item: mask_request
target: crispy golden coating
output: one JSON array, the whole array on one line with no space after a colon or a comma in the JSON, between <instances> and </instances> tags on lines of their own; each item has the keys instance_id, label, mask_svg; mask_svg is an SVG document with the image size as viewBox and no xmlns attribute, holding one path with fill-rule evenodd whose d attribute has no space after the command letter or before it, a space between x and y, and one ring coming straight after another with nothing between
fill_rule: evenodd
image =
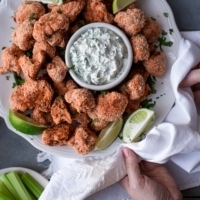
<instances>
[{"instance_id":1,"label":"crispy golden coating","mask_svg":"<svg viewBox=\"0 0 200 200\"><path fill-rule=\"evenodd\" d=\"M149 57L149 46L146 39L143 35L139 34L141 35L132 36L130 40L133 52L134 62L137 63L139 61L147 60Z\"/></svg>"},{"instance_id":2,"label":"crispy golden coating","mask_svg":"<svg viewBox=\"0 0 200 200\"><path fill-rule=\"evenodd\" d=\"M57 13L48 13L40 17L38 21L34 24L33 35L34 39L39 42L46 41L52 46L58 46L63 47L64 44L65 46L65 39L66 41L65 34L69 27L69 22L68 18L65 15Z\"/></svg>"},{"instance_id":3,"label":"crispy golden coating","mask_svg":"<svg viewBox=\"0 0 200 200\"><path fill-rule=\"evenodd\" d=\"M143 65L144 65L146 69L149 73L150 74L154 76L159 77L163 75L166 69L166 60L165 56L163 52L156 52L150 56L148 60L144 61L143 60Z\"/></svg>"},{"instance_id":4,"label":"crispy golden coating","mask_svg":"<svg viewBox=\"0 0 200 200\"><path fill-rule=\"evenodd\" d=\"M81 89L77 89L69 90L69 91L65 93L65 100L73 107L79 112L88 112L86 111L95 107L95 100L93 96L92 92L87 89L83 88L79 88Z\"/></svg>"},{"instance_id":5,"label":"crispy golden coating","mask_svg":"<svg viewBox=\"0 0 200 200\"><path fill-rule=\"evenodd\" d=\"M114 18L114 22L123 30L124 30L125 33L130 36L133 36L139 33L144 26L146 21L146 17L143 11L139 9L135 8L133 9L127 9L126 11L122 11L117 13Z\"/></svg>"},{"instance_id":6,"label":"crispy golden coating","mask_svg":"<svg viewBox=\"0 0 200 200\"><path fill-rule=\"evenodd\" d=\"M31 49L33 46L35 41L32 35L33 31L33 27L35 22L35 20L32 21L26 20L20 24L13 32L11 36L11 38L12 42L16 45L21 49L25 51Z\"/></svg>"},{"instance_id":7,"label":"crispy golden coating","mask_svg":"<svg viewBox=\"0 0 200 200\"><path fill-rule=\"evenodd\" d=\"M142 75L140 74L134 74L132 78L120 88L120 90L122 93L123 94L127 94L125 95L129 97L129 99L134 100L138 99L144 94L145 90L145 81Z\"/></svg>"},{"instance_id":8,"label":"crispy golden coating","mask_svg":"<svg viewBox=\"0 0 200 200\"><path fill-rule=\"evenodd\" d=\"M71 115L63 98L61 97L57 97L54 101L51 107L51 115L55 124L60 124L62 122L68 122L70 124L72 123L72 119Z\"/></svg>"},{"instance_id":9,"label":"crispy golden coating","mask_svg":"<svg viewBox=\"0 0 200 200\"><path fill-rule=\"evenodd\" d=\"M43 131L42 136L42 142L47 145L52 146L56 146L61 145L59 146L67 145L72 132L72 128L71 125L67 124L60 124L49 128Z\"/></svg>"},{"instance_id":10,"label":"crispy golden coating","mask_svg":"<svg viewBox=\"0 0 200 200\"><path fill-rule=\"evenodd\" d=\"M24 77L26 80L31 79L36 79L37 76L45 60L45 52L41 52L43 51L39 52L35 55L34 59L32 59L25 55L21 56L18 61L24 75Z\"/></svg>"},{"instance_id":11,"label":"crispy golden coating","mask_svg":"<svg viewBox=\"0 0 200 200\"><path fill-rule=\"evenodd\" d=\"M96 114L94 109L91 110L90 109L87 113L88 115L92 120L92 121L90 125L90 128L95 131L97 132L102 130L109 122L99 118L98 117Z\"/></svg>"},{"instance_id":12,"label":"crispy golden coating","mask_svg":"<svg viewBox=\"0 0 200 200\"><path fill-rule=\"evenodd\" d=\"M91 120L86 113L79 113L75 111L77 110L73 110L72 112L73 114L72 115L72 119L77 122L84 126L87 126L91 121Z\"/></svg>"},{"instance_id":13,"label":"crispy golden coating","mask_svg":"<svg viewBox=\"0 0 200 200\"><path fill-rule=\"evenodd\" d=\"M106 7L102 2L101 0L87 0L87 3L83 13L83 15L85 19L88 23L97 22L102 22L109 23L109 24L113 23L113 15L108 12Z\"/></svg>"},{"instance_id":14,"label":"crispy golden coating","mask_svg":"<svg viewBox=\"0 0 200 200\"><path fill-rule=\"evenodd\" d=\"M13 45L10 47L8 47L3 50L2 55L2 67L0 67L0 74L3 74L9 72L15 72L19 75L21 72L21 68L18 62L19 57L23 55L24 55L24 51L23 51L16 46L17 45Z\"/></svg>"},{"instance_id":15,"label":"crispy golden coating","mask_svg":"<svg viewBox=\"0 0 200 200\"><path fill-rule=\"evenodd\" d=\"M39 52L42 51L44 51L49 58L53 59L55 57L56 53L56 47L51 46L48 42L44 41L38 42L37 41L34 43L33 50L33 56Z\"/></svg>"},{"instance_id":16,"label":"crispy golden coating","mask_svg":"<svg viewBox=\"0 0 200 200\"><path fill-rule=\"evenodd\" d=\"M111 92L104 95L99 95L97 99L97 104L95 108L95 114L96 114L98 119L102 119L106 121L115 121L121 117L124 112L127 105L128 101L126 96L120 93L113 91L115 92Z\"/></svg>"},{"instance_id":17,"label":"crispy golden coating","mask_svg":"<svg viewBox=\"0 0 200 200\"><path fill-rule=\"evenodd\" d=\"M55 56L51 62L52 63L48 63L47 68L47 72L51 79L55 82L62 82L64 79L68 70L67 66L66 65L63 61L59 56Z\"/></svg>"},{"instance_id":18,"label":"crispy golden coating","mask_svg":"<svg viewBox=\"0 0 200 200\"><path fill-rule=\"evenodd\" d=\"M72 0L74 1L66 2L63 4L58 6L54 6L51 11L53 13L61 13L65 15L69 20L70 23L74 21L83 9L84 8L86 3L85 4L85 0Z\"/></svg>"},{"instance_id":19,"label":"crispy golden coating","mask_svg":"<svg viewBox=\"0 0 200 200\"><path fill-rule=\"evenodd\" d=\"M23 111L25 111L27 109L32 109L34 108L44 112L46 112L50 111L52 97L53 97L54 92L51 86L47 81L43 80L39 80L35 81L31 80L28 80L22 85L15 88L12 93L10 99L11 110L12 109L18 111L18 110Z\"/></svg>"},{"instance_id":20,"label":"crispy golden coating","mask_svg":"<svg viewBox=\"0 0 200 200\"><path fill-rule=\"evenodd\" d=\"M53 120L50 114L45 112L43 112L37 109L34 109L31 115L31 119L32 118L38 122L39 123L45 125L51 125L53 124Z\"/></svg>"},{"instance_id":21,"label":"crispy golden coating","mask_svg":"<svg viewBox=\"0 0 200 200\"><path fill-rule=\"evenodd\" d=\"M36 20L40 18L41 16L45 14L45 9L43 5L41 3L37 2L29 1L30 2L23 1L18 8L14 15L14 21L18 24L20 24L26 20L31 20L29 21L36 19Z\"/></svg>"},{"instance_id":22,"label":"crispy golden coating","mask_svg":"<svg viewBox=\"0 0 200 200\"><path fill-rule=\"evenodd\" d=\"M147 17L146 23L142 30L142 33L145 37L146 38L148 43L154 43L157 39L161 33L161 27L156 20L151 19L153 18Z\"/></svg>"},{"instance_id":23,"label":"crispy golden coating","mask_svg":"<svg viewBox=\"0 0 200 200\"><path fill-rule=\"evenodd\" d=\"M87 154L94 149L94 148L97 138L96 134L92 131L88 129L89 128L82 126L80 126L76 128L73 136L69 139L68 144L68 145L72 147L79 153L83 155Z\"/></svg>"}]
</instances>

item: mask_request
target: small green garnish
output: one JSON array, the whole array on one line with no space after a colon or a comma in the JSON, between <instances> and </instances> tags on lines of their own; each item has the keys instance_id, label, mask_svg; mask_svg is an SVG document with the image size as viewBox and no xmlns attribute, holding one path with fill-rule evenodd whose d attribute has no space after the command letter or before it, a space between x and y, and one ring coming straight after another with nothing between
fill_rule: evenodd
<instances>
[{"instance_id":1,"label":"small green garnish","mask_svg":"<svg viewBox=\"0 0 200 200\"><path fill-rule=\"evenodd\" d=\"M143 108L147 108L148 109L153 108L156 104L156 102L151 99L146 99L140 103L141 107Z\"/></svg>"},{"instance_id":2,"label":"small green garnish","mask_svg":"<svg viewBox=\"0 0 200 200\"><path fill-rule=\"evenodd\" d=\"M27 57L28 56L30 58L32 58L33 53L32 50L33 49L29 50L28 49L25 53Z\"/></svg>"},{"instance_id":3,"label":"small green garnish","mask_svg":"<svg viewBox=\"0 0 200 200\"><path fill-rule=\"evenodd\" d=\"M78 113L79 112L75 109L74 109L71 111L73 115L77 115Z\"/></svg>"},{"instance_id":4,"label":"small green garnish","mask_svg":"<svg viewBox=\"0 0 200 200\"><path fill-rule=\"evenodd\" d=\"M65 49L58 49L57 51L59 55L62 59L64 62L65 60Z\"/></svg>"},{"instance_id":5,"label":"small green garnish","mask_svg":"<svg viewBox=\"0 0 200 200\"><path fill-rule=\"evenodd\" d=\"M170 15L168 13L164 12L163 14L166 18Z\"/></svg>"},{"instance_id":6,"label":"small green garnish","mask_svg":"<svg viewBox=\"0 0 200 200\"><path fill-rule=\"evenodd\" d=\"M21 85L26 81L24 79L15 73L14 74L15 84L14 82L12 88L13 88L19 85Z\"/></svg>"},{"instance_id":7,"label":"small green garnish","mask_svg":"<svg viewBox=\"0 0 200 200\"><path fill-rule=\"evenodd\" d=\"M101 95L105 96L107 92L108 91L101 91Z\"/></svg>"},{"instance_id":8,"label":"small green garnish","mask_svg":"<svg viewBox=\"0 0 200 200\"><path fill-rule=\"evenodd\" d=\"M162 30L162 35L167 35L168 33L166 31Z\"/></svg>"},{"instance_id":9,"label":"small green garnish","mask_svg":"<svg viewBox=\"0 0 200 200\"><path fill-rule=\"evenodd\" d=\"M75 65L73 65L68 69L74 69L75 67Z\"/></svg>"},{"instance_id":10,"label":"small green garnish","mask_svg":"<svg viewBox=\"0 0 200 200\"><path fill-rule=\"evenodd\" d=\"M2 51L3 50L7 47L2 47Z\"/></svg>"},{"instance_id":11,"label":"small green garnish","mask_svg":"<svg viewBox=\"0 0 200 200\"><path fill-rule=\"evenodd\" d=\"M157 43L158 41L158 45L155 46L160 48L160 51L163 51L163 46L167 46L170 47L174 44L173 43L172 41L166 41L167 39L163 34L162 36L158 38Z\"/></svg>"},{"instance_id":12,"label":"small green garnish","mask_svg":"<svg viewBox=\"0 0 200 200\"><path fill-rule=\"evenodd\" d=\"M147 82L149 85L151 89L151 93L155 94L157 91L155 88L156 86L156 77L151 75L150 75L147 80Z\"/></svg>"},{"instance_id":13,"label":"small green garnish","mask_svg":"<svg viewBox=\"0 0 200 200\"><path fill-rule=\"evenodd\" d=\"M152 17L150 18L155 21L156 21L156 19Z\"/></svg>"},{"instance_id":14,"label":"small green garnish","mask_svg":"<svg viewBox=\"0 0 200 200\"><path fill-rule=\"evenodd\" d=\"M31 21L35 19L35 13L30 13L29 17L29 21Z\"/></svg>"},{"instance_id":15,"label":"small green garnish","mask_svg":"<svg viewBox=\"0 0 200 200\"><path fill-rule=\"evenodd\" d=\"M10 78L10 76L6 76L6 80L9 80Z\"/></svg>"},{"instance_id":16,"label":"small green garnish","mask_svg":"<svg viewBox=\"0 0 200 200\"><path fill-rule=\"evenodd\" d=\"M98 118L94 118L92 121L92 123L95 123L99 121Z\"/></svg>"},{"instance_id":17,"label":"small green garnish","mask_svg":"<svg viewBox=\"0 0 200 200\"><path fill-rule=\"evenodd\" d=\"M169 29L169 32L172 36L173 30L173 29Z\"/></svg>"}]
</instances>

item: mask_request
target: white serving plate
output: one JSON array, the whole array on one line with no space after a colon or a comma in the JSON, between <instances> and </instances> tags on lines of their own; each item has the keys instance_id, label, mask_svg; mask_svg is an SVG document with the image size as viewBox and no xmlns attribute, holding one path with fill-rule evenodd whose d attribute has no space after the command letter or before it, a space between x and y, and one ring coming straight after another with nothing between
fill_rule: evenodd
<instances>
[{"instance_id":1,"label":"white serving plate","mask_svg":"<svg viewBox=\"0 0 200 200\"><path fill-rule=\"evenodd\" d=\"M157 78L156 86L157 92L156 94L152 94L147 98L157 102L154 109L156 115L156 119L154 125L162 122L170 110L174 103L175 99L171 86L170 81L170 76L171 68L173 64L177 58L179 45L181 38L180 34L175 22L171 9L165 0L138 0L137 3L139 7L150 17L155 18L161 25L163 30L168 32L167 36L167 41L172 41L173 45L170 47L163 47L163 49L167 58L167 69L165 75L161 78ZM3 117L8 128L12 131L28 141L36 148L42 151L61 156L72 158L79 158L83 156L76 153L72 148L65 146L59 146L53 147L45 145L41 142L41 135L32 136L24 134L14 129L9 122L8 117L9 103L9 99L12 89L12 85L14 81L12 74L7 74L3 75L0 75L0 116ZM21 0L2 0L0 3L0 28L1 32L0 43L0 58L2 53L2 47L6 47L11 45L10 40L12 29L11 27L16 27L16 25L13 21L12 17ZM114 153L117 149L119 145L122 141L118 138L114 143L104 150L100 151L92 152L85 156L105 156ZM173 29L173 33L169 35L169 29ZM168 13L168 17L164 17L164 13ZM6 79L6 76L10 76L9 80ZM0 59L0 67L2 63Z\"/></svg>"}]
</instances>

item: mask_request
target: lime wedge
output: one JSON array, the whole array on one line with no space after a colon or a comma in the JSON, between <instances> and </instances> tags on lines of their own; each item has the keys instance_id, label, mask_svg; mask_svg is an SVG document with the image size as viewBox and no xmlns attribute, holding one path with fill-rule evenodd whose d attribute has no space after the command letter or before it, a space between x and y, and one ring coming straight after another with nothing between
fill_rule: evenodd
<instances>
[{"instance_id":1,"label":"lime wedge","mask_svg":"<svg viewBox=\"0 0 200 200\"><path fill-rule=\"evenodd\" d=\"M115 14L119 11L123 9L127 6L136 1L137 0L113 0L112 7L113 14Z\"/></svg>"},{"instance_id":2,"label":"lime wedge","mask_svg":"<svg viewBox=\"0 0 200 200\"><path fill-rule=\"evenodd\" d=\"M125 123L123 130L123 141L127 143L139 141L141 134L145 133L150 127L154 121L155 117L155 115L154 111L145 108L141 108L132 113Z\"/></svg>"},{"instance_id":3,"label":"lime wedge","mask_svg":"<svg viewBox=\"0 0 200 200\"><path fill-rule=\"evenodd\" d=\"M111 122L103 129L101 131L98 137L97 141L95 145L94 151L101 150L102 150L108 147L117 137L121 130L123 123L123 122L122 118L118 119L117 121Z\"/></svg>"},{"instance_id":4,"label":"lime wedge","mask_svg":"<svg viewBox=\"0 0 200 200\"><path fill-rule=\"evenodd\" d=\"M41 134L42 131L48 127L45 126L40 124L36 121L18 112L15 112L11 110L9 110L9 120L12 126L17 130L23 133L31 135Z\"/></svg>"}]
</instances>

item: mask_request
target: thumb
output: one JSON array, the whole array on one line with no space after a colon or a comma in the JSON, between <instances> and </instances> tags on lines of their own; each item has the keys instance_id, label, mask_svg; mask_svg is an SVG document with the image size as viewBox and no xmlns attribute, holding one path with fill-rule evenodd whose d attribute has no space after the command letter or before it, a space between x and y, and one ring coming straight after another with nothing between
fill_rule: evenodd
<instances>
[{"instance_id":1,"label":"thumb","mask_svg":"<svg viewBox=\"0 0 200 200\"><path fill-rule=\"evenodd\" d=\"M128 178L129 178L129 184L134 188L138 188L138 187L143 185L140 184L143 184L143 177L140 173L140 169L138 164L138 160L136 155L133 151L128 148L124 148L123 151L123 152L125 159L126 166Z\"/></svg>"}]
</instances>

